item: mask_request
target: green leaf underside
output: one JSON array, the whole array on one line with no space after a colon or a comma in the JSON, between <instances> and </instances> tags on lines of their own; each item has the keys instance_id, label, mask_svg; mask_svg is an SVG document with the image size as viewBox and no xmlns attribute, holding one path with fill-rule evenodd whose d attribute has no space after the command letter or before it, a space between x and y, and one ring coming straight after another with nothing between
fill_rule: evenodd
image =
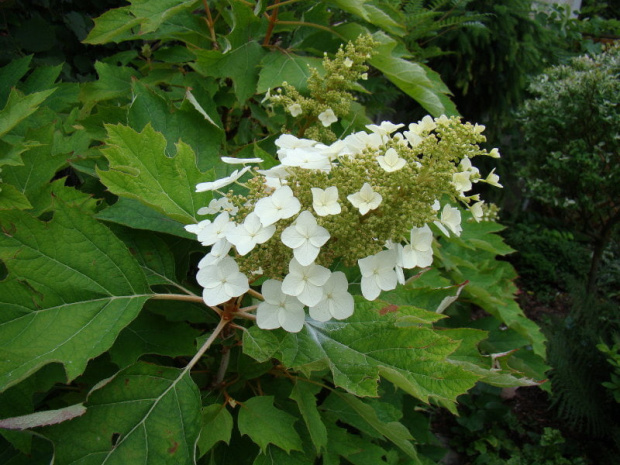
<instances>
[{"instance_id":1,"label":"green leaf underside","mask_svg":"<svg viewBox=\"0 0 620 465\"><path fill-rule=\"evenodd\" d=\"M451 339L428 327L420 326L398 327L398 318L425 311L408 307L399 307L398 312L379 314L386 304L379 301L369 302L357 297L355 314L344 322L332 321L322 323L309 319L300 333L294 334L278 331L266 332L254 327L244 334L244 351L261 362L273 356L287 366L305 371L330 367L335 384L358 396L378 396L377 384L381 375L425 403L431 398L451 404L458 396L472 387L480 377L451 363L447 359L460 345L460 341Z\"/></svg>"},{"instance_id":2,"label":"green leaf underside","mask_svg":"<svg viewBox=\"0 0 620 465\"><path fill-rule=\"evenodd\" d=\"M120 372L111 379L93 388L85 405L87 410L83 416L69 422L41 429L41 433L55 443L55 464L129 464L133 465L180 464L195 464L194 447L200 428L200 392L188 373L174 368L138 363Z\"/></svg>"},{"instance_id":3,"label":"green leaf underside","mask_svg":"<svg viewBox=\"0 0 620 465\"><path fill-rule=\"evenodd\" d=\"M197 168L194 152L189 146L181 142L177 143L177 153L175 157L167 157L165 153L166 143L164 136L148 125L139 133L128 127L121 125L108 125L108 147L102 150L110 163L110 169L106 171L97 170L102 182L115 194L137 200L166 216L183 224L196 223L196 212L203 204L204 195L195 193L195 188L198 183L204 181L205 177Z\"/></svg>"},{"instance_id":4,"label":"green leaf underside","mask_svg":"<svg viewBox=\"0 0 620 465\"><path fill-rule=\"evenodd\" d=\"M42 222L23 212L7 212L0 219L0 256L9 271L9 277L0 284L0 303L4 309L0 316L0 391L18 382L42 366L52 362L64 363L68 380L72 380L83 372L88 361L109 349L121 330L135 318L150 294L146 279L139 265L131 256L124 245L106 228L84 213L60 204L51 222Z\"/></svg>"},{"instance_id":5,"label":"green leaf underside","mask_svg":"<svg viewBox=\"0 0 620 465\"><path fill-rule=\"evenodd\" d=\"M273 444L288 452L292 450L302 450L301 440L293 425L296 421L294 417L287 413L279 409L273 405L274 396L258 396L241 403L238 418L238 426L239 432L243 435L248 435L261 449L264 453L268 444Z\"/></svg>"},{"instance_id":6,"label":"green leaf underside","mask_svg":"<svg viewBox=\"0 0 620 465\"><path fill-rule=\"evenodd\" d=\"M56 90L54 89L49 89L44 91L38 92L24 96L16 90L12 90L5 106L0 112L0 137L4 136L23 120L36 111L39 105Z\"/></svg>"}]
</instances>

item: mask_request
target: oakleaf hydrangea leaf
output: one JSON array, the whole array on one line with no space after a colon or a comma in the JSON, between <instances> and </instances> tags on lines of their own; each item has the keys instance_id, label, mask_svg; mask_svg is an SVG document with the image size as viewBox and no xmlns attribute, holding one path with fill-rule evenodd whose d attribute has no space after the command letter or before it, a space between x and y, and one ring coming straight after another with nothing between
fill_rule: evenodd
<instances>
[{"instance_id":1,"label":"oakleaf hydrangea leaf","mask_svg":"<svg viewBox=\"0 0 620 465\"><path fill-rule=\"evenodd\" d=\"M80 417L68 422L42 429L41 433L55 443L55 464L60 465L78 463L98 464L109 463L140 465L171 464L195 464L195 445L200 429L200 392L188 373L174 368L138 363L120 372L106 383L100 383L91 391L85 404L86 413Z\"/></svg>"},{"instance_id":2,"label":"oakleaf hydrangea leaf","mask_svg":"<svg viewBox=\"0 0 620 465\"><path fill-rule=\"evenodd\" d=\"M273 444L288 452L292 450L302 450L301 440L294 428L295 418L289 414L279 409L273 405L274 396L260 396L249 399L241 404L238 417L238 424L239 432L243 435L247 434L264 452L268 444Z\"/></svg>"},{"instance_id":3,"label":"oakleaf hydrangea leaf","mask_svg":"<svg viewBox=\"0 0 620 465\"><path fill-rule=\"evenodd\" d=\"M50 362L63 362L69 381L83 373L88 361L109 349L121 330L135 318L150 294L146 279L139 265L126 248L107 228L77 209L59 204L52 220L46 223L19 211L3 213L0 219L0 256L8 270L8 278L0 283L0 341L8 341L0 346L0 391L17 382Z\"/></svg>"},{"instance_id":4,"label":"oakleaf hydrangea leaf","mask_svg":"<svg viewBox=\"0 0 620 465\"><path fill-rule=\"evenodd\" d=\"M217 442L222 441L229 445L233 427L233 417L224 405L213 404L205 407L203 410L202 423L202 427L198 444L201 456L210 450Z\"/></svg>"},{"instance_id":5,"label":"oakleaf hydrangea leaf","mask_svg":"<svg viewBox=\"0 0 620 465\"><path fill-rule=\"evenodd\" d=\"M317 407L317 400L315 396L321 389L319 386L305 382L299 381L294 386L290 396L297 404L310 435L311 440L318 454L322 452L320 451L326 447L328 442L327 431L319 413Z\"/></svg>"},{"instance_id":6,"label":"oakleaf hydrangea leaf","mask_svg":"<svg viewBox=\"0 0 620 465\"><path fill-rule=\"evenodd\" d=\"M434 399L448 406L452 405L457 396L471 388L480 377L450 362L449 358L462 342L442 335L439 331L423 325L399 326L399 318L426 311L409 307L400 307L394 312L381 312L381 308L390 307L382 301L368 302L357 296L355 312L349 319L342 321L317 322L308 318L302 331L295 334L278 331L265 331L253 326L244 337L244 349L247 354L260 361L273 357L280 359L284 365L306 371L329 367L332 373L335 384L358 396L378 396L377 384L381 375L412 395L425 402Z\"/></svg>"},{"instance_id":7,"label":"oakleaf hydrangea leaf","mask_svg":"<svg viewBox=\"0 0 620 465\"><path fill-rule=\"evenodd\" d=\"M188 145L181 142L177 143L177 153L175 157L166 157L166 139L148 124L140 134L129 127L121 125L108 125L107 148L101 150L110 162L110 170L97 170L102 182L107 186L110 191L120 196L137 200L149 206L170 218L185 224L197 222L195 216L198 209L208 203L209 197L204 194L195 193L195 185L205 180L206 176L197 169L194 152Z\"/></svg>"}]
</instances>

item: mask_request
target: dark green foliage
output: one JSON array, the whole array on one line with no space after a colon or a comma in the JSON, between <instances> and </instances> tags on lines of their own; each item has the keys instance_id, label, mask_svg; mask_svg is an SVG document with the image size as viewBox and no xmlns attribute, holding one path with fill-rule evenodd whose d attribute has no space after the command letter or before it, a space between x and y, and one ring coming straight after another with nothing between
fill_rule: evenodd
<instances>
[{"instance_id":1,"label":"dark green foliage","mask_svg":"<svg viewBox=\"0 0 620 465\"><path fill-rule=\"evenodd\" d=\"M573 59L570 64L553 67L533 81L530 90L534 97L526 101L519 117L524 136L524 144L521 175L525 182L528 194L543 205L567 226L590 237L595 248L590 269L588 288L592 291L603 251L613 236L614 230L620 219L617 203L620 193L620 109L616 103L620 96L620 47L616 47L592 58L585 56Z\"/></svg>"},{"instance_id":2,"label":"dark green foliage","mask_svg":"<svg viewBox=\"0 0 620 465\"><path fill-rule=\"evenodd\" d=\"M544 420L522 417L516 410L520 403L530 402L528 414L546 415L544 403L546 396L535 387L525 388L526 392L519 391L514 399L506 400L501 397L501 391L496 388L480 385L467 396L460 399L459 416L452 420L453 424L448 435L453 434L450 444L465 462L474 465L585 465L589 463L575 447L574 443L566 440L561 431Z\"/></svg>"},{"instance_id":3,"label":"dark green foliage","mask_svg":"<svg viewBox=\"0 0 620 465\"><path fill-rule=\"evenodd\" d=\"M597 302L594 298L579 291L579 286L575 285L573 294L574 304L568 317L563 321L552 321L545 329L548 339L548 362L552 368L549 373L553 396L553 404L560 420L586 443L593 442L587 450L592 457L598 457L601 463L610 463L604 457L613 457L620 453L620 426L617 421L620 416L620 405L615 400L612 392L602 384L609 381L611 368L604 355L596 346L601 343L612 344L620 333L619 307L615 304Z\"/></svg>"},{"instance_id":4,"label":"dark green foliage","mask_svg":"<svg viewBox=\"0 0 620 465\"><path fill-rule=\"evenodd\" d=\"M128 47L88 47L81 42L87 35L93 24L92 18L98 16L108 9L126 4L125 0L29 0L28 2L12 0L0 2L0 67L28 54L34 54L34 63L41 65L63 65L63 78L68 81L94 79L94 64L96 60Z\"/></svg>"},{"instance_id":5,"label":"dark green foliage","mask_svg":"<svg viewBox=\"0 0 620 465\"><path fill-rule=\"evenodd\" d=\"M534 292L540 301L549 301L553 299L558 291L568 291L570 281L584 281L587 276L587 270L590 255L586 246L578 242L571 233L555 229L551 229L535 223L515 222L508 228L504 234L508 243L518 251L509 258L519 273L520 284L524 289Z\"/></svg>"}]
</instances>

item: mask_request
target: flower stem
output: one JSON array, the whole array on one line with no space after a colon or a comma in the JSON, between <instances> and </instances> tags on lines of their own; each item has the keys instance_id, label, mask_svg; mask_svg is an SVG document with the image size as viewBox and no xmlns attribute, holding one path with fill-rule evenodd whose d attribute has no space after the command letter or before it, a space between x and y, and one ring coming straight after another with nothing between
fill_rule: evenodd
<instances>
[{"instance_id":1,"label":"flower stem","mask_svg":"<svg viewBox=\"0 0 620 465\"><path fill-rule=\"evenodd\" d=\"M154 294L151 298L155 300L169 300L188 301L198 303L205 303L202 297L194 295L176 294Z\"/></svg>"},{"instance_id":2,"label":"flower stem","mask_svg":"<svg viewBox=\"0 0 620 465\"><path fill-rule=\"evenodd\" d=\"M279 4L281 0L276 0L272 6L273 10L269 18L269 22L267 31L263 42L263 46L266 47L268 46L272 36L273 30L277 21Z\"/></svg>"},{"instance_id":3,"label":"flower stem","mask_svg":"<svg viewBox=\"0 0 620 465\"><path fill-rule=\"evenodd\" d=\"M226 326L230 322L227 320L221 319L216 327L213 332L183 370L185 374L192 369L204 354Z\"/></svg>"},{"instance_id":4,"label":"flower stem","mask_svg":"<svg viewBox=\"0 0 620 465\"><path fill-rule=\"evenodd\" d=\"M256 291L250 288L247 292L250 295L259 299L264 300L264 299L263 295Z\"/></svg>"}]
</instances>

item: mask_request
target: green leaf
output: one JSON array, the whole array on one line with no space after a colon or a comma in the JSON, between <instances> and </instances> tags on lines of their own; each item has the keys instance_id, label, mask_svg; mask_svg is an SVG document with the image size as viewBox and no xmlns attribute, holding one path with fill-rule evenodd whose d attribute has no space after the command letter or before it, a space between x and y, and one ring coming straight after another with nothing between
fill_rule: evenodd
<instances>
[{"instance_id":1,"label":"green leaf","mask_svg":"<svg viewBox=\"0 0 620 465\"><path fill-rule=\"evenodd\" d=\"M207 453L217 442L222 441L229 445L233 427L233 420L232 415L228 411L225 405L213 404L203 408L202 423L202 427L199 439L197 444L199 448L201 457Z\"/></svg>"},{"instance_id":2,"label":"green leaf","mask_svg":"<svg viewBox=\"0 0 620 465\"><path fill-rule=\"evenodd\" d=\"M120 372L113 378L99 384L91 391L85 404L87 410L85 414L69 422L41 429L41 433L55 443L55 464L61 465L77 463L100 464L106 463L155 465L160 464L195 464L195 445L200 429L200 393L188 372L168 367L139 363Z\"/></svg>"},{"instance_id":3,"label":"green leaf","mask_svg":"<svg viewBox=\"0 0 620 465\"><path fill-rule=\"evenodd\" d=\"M268 444L273 444L288 452L295 450L302 451L301 439L293 426L296 420L293 416L277 408L273 404L274 396L256 396L240 404L240 408L238 418L238 426L239 432L243 435L247 435L265 452Z\"/></svg>"},{"instance_id":4,"label":"green leaf","mask_svg":"<svg viewBox=\"0 0 620 465\"><path fill-rule=\"evenodd\" d=\"M367 0L330 0L334 3L341 9L359 17L368 22L379 27L392 34L399 36L405 35L406 31L405 27L402 23L402 18L399 18L400 22L393 18L398 15L398 11L390 10L386 4L377 5L375 2Z\"/></svg>"},{"instance_id":5,"label":"green leaf","mask_svg":"<svg viewBox=\"0 0 620 465\"><path fill-rule=\"evenodd\" d=\"M190 9L199 2L197 0L130 0L131 5L129 8L133 15L141 20L140 34L145 34L154 31L167 19L182 11Z\"/></svg>"},{"instance_id":6,"label":"green leaf","mask_svg":"<svg viewBox=\"0 0 620 465\"><path fill-rule=\"evenodd\" d=\"M413 438L407 429L402 423L394 421L390 422L385 422L378 418L377 414L373 407L365 403L360 399L348 394L343 394L333 390L333 395L354 411L359 417L380 435L397 446L418 464L420 464L417 453L411 442Z\"/></svg>"},{"instance_id":7,"label":"green leaf","mask_svg":"<svg viewBox=\"0 0 620 465\"><path fill-rule=\"evenodd\" d=\"M119 125L106 125L108 133L107 146L102 151L110 163L110 169L106 171L97 169L100 178L110 191L117 195L137 200L174 220L185 224L196 223L196 211L206 204L206 195L195 192L196 185L205 180L205 175L197 169L194 151L186 144L180 141L177 145L177 153L175 157L167 157L165 153L166 139L148 124L140 134L127 126Z\"/></svg>"},{"instance_id":8,"label":"green leaf","mask_svg":"<svg viewBox=\"0 0 620 465\"><path fill-rule=\"evenodd\" d=\"M287 453L276 447L268 446L265 453L260 453L252 463L252 465L280 465L284 464L289 465L313 465L317 463L314 456L301 452L294 452Z\"/></svg>"},{"instance_id":9,"label":"green leaf","mask_svg":"<svg viewBox=\"0 0 620 465\"><path fill-rule=\"evenodd\" d=\"M451 406L456 397L471 388L479 377L449 362L448 358L458 347L460 343L442 335L431 328L420 325L399 326L400 318L426 312L412 307L400 307L397 312L380 313L381 309L389 305L380 301L368 302L358 296L354 315L345 321L320 323L307 318L304 329L299 333L293 334L278 330L271 332L252 327L244 334L244 352L260 361L264 361L266 357L277 357L285 366L310 371L327 367L331 370L335 384L358 396L378 396L377 385L380 375L412 395L425 402L431 398Z\"/></svg>"},{"instance_id":10,"label":"green leaf","mask_svg":"<svg viewBox=\"0 0 620 465\"><path fill-rule=\"evenodd\" d=\"M257 93L263 93L270 89L278 88L285 81L293 86L301 92L307 91L307 80L310 75L310 69L315 68L320 72L324 72L321 59L312 57L295 55L291 53L285 53L278 51L273 51L263 58L257 86Z\"/></svg>"},{"instance_id":11,"label":"green leaf","mask_svg":"<svg viewBox=\"0 0 620 465\"><path fill-rule=\"evenodd\" d=\"M318 455L326 447L328 440L327 431L319 413L317 407L317 400L315 396L320 390L320 387L300 380L294 386L290 398L295 400L302 415L303 419L310 434L310 437Z\"/></svg>"},{"instance_id":12,"label":"green leaf","mask_svg":"<svg viewBox=\"0 0 620 465\"><path fill-rule=\"evenodd\" d=\"M170 322L160 316L147 312L143 312L119 334L115 343L109 351L111 361L121 368L125 368L138 360L142 355L149 354L163 355L168 357L191 356L197 351L194 342L201 332L194 329L185 322Z\"/></svg>"},{"instance_id":13,"label":"green leaf","mask_svg":"<svg viewBox=\"0 0 620 465\"><path fill-rule=\"evenodd\" d=\"M95 25L83 42L91 45L104 44L110 42L119 43L126 40L131 40L135 35L130 31L141 24L140 18L134 17L128 5L120 8L110 9L97 18L94 19Z\"/></svg>"},{"instance_id":14,"label":"green leaf","mask_svg":"<svg viewBox=\"0 0 620 465\"><path fill-rule=\"evenodd\" d=\"M22 77L28 72L30 63L32 59L32 54L12 61L8 64L0 69L0 81L3 85L0 89L0 106L4 106L6 102L12 87L16 86Z\"/></svg>"},{"instance_id":15,"label":"green leaf","mask_svg":"<svg viewBox=\"0 0 620 465\"><path fill-rule=\"evenodd\" d=\"M28 131L27 136L31 145L28 151L22 154L22 165L5 167L2 176L4 181L14 186L20 194L26 197L34 210L32 214L36 216L51 206L53 186L50 182L60 168L66 165L67 153L55 153L55 129L53 125L49 125Z\"/></svg>"},{"instance_id":16,"label":"green leaf","mask_svg":"<svg viewBox=\"0 0 620 465\"><path fill-rule=\"evenodd\" d=\"M9 210L16 209L23 210L32 208L32 206L25 195L21 192L13 185L4 183L0 185L0 210Z\"/></svg>"},{"instance_id":17,"label":"green leaf","mask_svg":"<svg viewBox=\"0 0 620 465\"><path fill-rule=\"evenodd\" d=\"M36 111L41 103L55 91L55 89L51 89L26 95L14 89L12 89L9 95L7 103L0 112L0 137L2 137L14 128L22 121Z\"/></svg>"},{"instance_id":18,"label":"green leaf","mask_svg":"<svg viewBox=\"0 0 620 465\"><path fill-rule=\"evenodd\" d=\"M9 277L0 284L0 302L4 306L0 318L0 340L11 342L0 347L0 390L4 390L48 363L57 362L64 364L68 380L72 380L83 372L89 360L109 349L121 330L135 318L150 294L146 279L139 265L131 256L124 245L107 229L82 211L59 204L52 220L47 223L38 220L23 212L12 211L1 215L0 223L0 256L8 270Z\"/></svg>"},{"instance_id":19,"label":"green leaf","mask_svg":"<svg viewBox=\"0 0 620 465\"><path fill-rule=\"evenodd\" d=\"M183 223L176 221L141 203L139 201L121 197L116 203L96 214L96 218L130 227L132 228L165 233L181 237L195 240L197 236L184 230ZM210 180L210 176L204 176L206 181Z\"/></svg>"},{"instance_id":20,"label":"green leaf","mask_svg":"<svg viewBox=\"0 0 620 465\"><path fill-rule=\"evenodd\" d=\"M259 71L258 67L262 58L266 53L261 45L254 41L250 41L229 52L225 53L209 50L202 50L196 51L197 60L192 66L197 72L206 76L211 76L221 78L228 78L232 79L235 93L240 104L242 104L257 92L257 86Z\"/></svg>"},{"instance_id":21,"label":"green leaf","mask_svg":"<svg viewBox=\"0 0 620 465\"><path fill-rule=\"evenodd\" d=\"M211 169L216 163L220 163L219 154L221 145L224 141L225 136L213 101L205 101L212 98L203 93L201 103L209 108L209 113L220 126L208 123L203 116L189 101L178 109L150 88L139 81L134 83L132 90L133 94L131 106L127 115L127 122L134 130L141 131L149 124L157 131L162 133L167 140L166 154L170 155L176 152L175 143L180 139L191 146L196 154L199 169Z\"/></svg>"},{"instance_id":22,"label":"green leaf","mask_svg":"<svg viewBox=\"0 0 620 465\"><path fill-rule=\"evenodd\" d=\"M89 103L93 103L118 98L129 98L131 89L132 81L137 76L137 72L132 68L125 66L118 66L96 61L95 66L99 79L93 82L89 82L82 85L80 91L80 101Z\"/></svg>"},{"instance_id":23,"label":"green leaf","mask_svg":"<svg viewBox=\"0 0 620 465\"><path fill-rule=\"evenodd\" d=\"M330 422L328 425L328 433L329 437L328 450L324 457L324 464L338 464L342 463L340 457L354 465L383 465L388 463L383 459L387 454L386 450L368 440L368 438L353 434L343 428L341 428Z\"/></svg>"}]
</instances>

